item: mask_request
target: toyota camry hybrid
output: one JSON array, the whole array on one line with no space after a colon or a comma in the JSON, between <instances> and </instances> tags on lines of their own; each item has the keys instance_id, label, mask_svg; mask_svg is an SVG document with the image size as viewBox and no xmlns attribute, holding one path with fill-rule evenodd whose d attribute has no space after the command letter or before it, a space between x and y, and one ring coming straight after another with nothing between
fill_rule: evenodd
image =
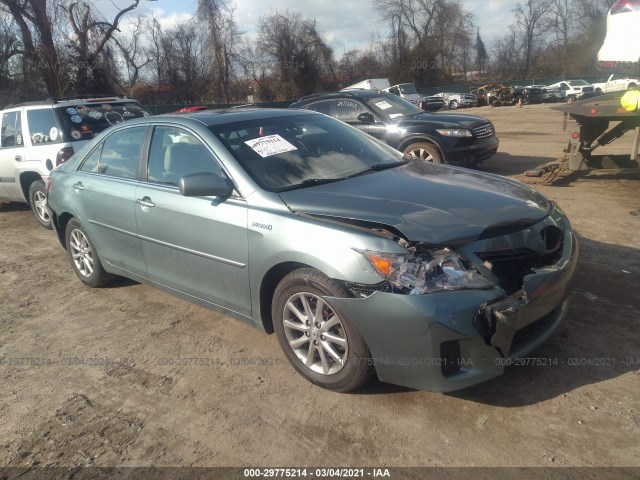
<instances>
[{"instance_id":1,"label":"toyota camry hybrid","mask_svg":"<svg viewBox=\"0 0 640 480\"><path fill-rule=\"evenodd\" d=\"M117 125L99 135L51 174L47 187L53 223L78 278L87 286L100 287L121 276L144 282L201 305L219 310L269 333L274 331L288 360L300 374L315 385L341 392L353 390L377 373L379 380L418 389L450 392L500 375L510 360L527 354L556 332L566 315L568 296L579 250L569 222L558 206L530 188L506 178L408 157L353 127L322 114L299 110L236 109L151 117Z\"/></svg>"}]
</instances>

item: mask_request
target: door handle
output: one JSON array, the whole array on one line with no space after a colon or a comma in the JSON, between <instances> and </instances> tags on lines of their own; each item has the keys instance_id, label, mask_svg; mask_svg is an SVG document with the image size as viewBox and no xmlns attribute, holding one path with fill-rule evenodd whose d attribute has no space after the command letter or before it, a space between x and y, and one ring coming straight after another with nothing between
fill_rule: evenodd
<instances>
[{"instance_id":1,"label":"door handle","mask_svg":"<svg viewBox=\"0 0 640 480\"><path fill-rule=\"evenodd\" d=\"M22 160L22 156L18 155L17 154L14 158L16 162L21 162Z\"/></svg>"},{"instance_id":2,"label":"door handle","mask_svg":"<svg viewBox=\"0 0 640 480\"><path fill-rule=\"evenodd\" d=\"M83 186L82 182L79 182L73 185L73 187L74 189L79 190L84 190L84 186Z\"/></svg>"},{"instance_id":3,"label":"door handle","mask_svg":"<svg viewBox=\"0 0 640 480\"><path fill-rule=\"evenodd\" d=\"M150 208L155 207L155 205L151 200L149 197L145 197L141 199L137 199L136 202L139 206Z\"/></svg>"}]
</instances>

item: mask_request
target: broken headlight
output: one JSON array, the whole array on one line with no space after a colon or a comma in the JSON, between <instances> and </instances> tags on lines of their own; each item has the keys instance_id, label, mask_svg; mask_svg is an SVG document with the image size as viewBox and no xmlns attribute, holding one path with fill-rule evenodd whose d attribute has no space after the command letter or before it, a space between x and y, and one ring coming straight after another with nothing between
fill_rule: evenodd
<instances>
[{"instance_id":1,"label":"broken headlight","mask_svg":"<svg viewBox=\"0 0 640 480\"><path fill-rule=\"evenodd\" d=\"M375 271L393 285L412 295L416 295L449 290L490 288L494 285L479 273L461 254L447 248L442 248L417 252L411 251L405 254L395 254L354 249L365 258Z\"/></svg>"}]
</instances>

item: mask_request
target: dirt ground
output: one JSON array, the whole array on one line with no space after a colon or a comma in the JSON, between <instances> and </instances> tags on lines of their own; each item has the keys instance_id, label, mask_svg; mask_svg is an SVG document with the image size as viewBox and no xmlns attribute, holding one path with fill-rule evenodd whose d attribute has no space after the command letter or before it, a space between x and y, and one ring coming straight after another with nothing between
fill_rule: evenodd
<instances>
[{"instance_id":1,"label":"dirt ground","mask_svg":"<svg viewBox=\"0 0 640 480\"><path fill-rule=\"evenodd\" d=\"M0 466L622 466L640 466L640 176L628 175L593 175L562 186L536 187L558 202L570 218L580 238L581 258L566 331L547 342L531 356L556 359L558 365L510 367L501 378L450 395L397 388L374 380L355 394L335 394L307 384L287 363L274 336L269 336L221 315L187 303L143 285L125 280L105 289L87 289L80 284L54 234L39 227L27 208L16 204L0 205ZM485 107L464 112L490 117L501 140L499 153L480 169L512 176L561 154L571 130L562 132L562 114L545 105L494 108ZM612 144L619 153L631 151L632 135Z\"/></svg>"}]
</instances>

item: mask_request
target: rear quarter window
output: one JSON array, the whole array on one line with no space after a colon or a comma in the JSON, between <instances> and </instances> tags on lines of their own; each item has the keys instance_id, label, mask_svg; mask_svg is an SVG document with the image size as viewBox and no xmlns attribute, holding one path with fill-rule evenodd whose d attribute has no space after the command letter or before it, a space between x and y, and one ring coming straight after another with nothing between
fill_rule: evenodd
<instances>
[{"instance_id":1,"label":"rear quarter window","mask_svg":"<svg viewBox=\"0 0 640 480\"><path fill-rule=\"evenodd\" d=\"M63 142L63 134L61 130L52 108L41 109L29 110L26 112L27 120L27 126L30 140L32 145L53 144Z\"/></svg>"}]
</instances>

